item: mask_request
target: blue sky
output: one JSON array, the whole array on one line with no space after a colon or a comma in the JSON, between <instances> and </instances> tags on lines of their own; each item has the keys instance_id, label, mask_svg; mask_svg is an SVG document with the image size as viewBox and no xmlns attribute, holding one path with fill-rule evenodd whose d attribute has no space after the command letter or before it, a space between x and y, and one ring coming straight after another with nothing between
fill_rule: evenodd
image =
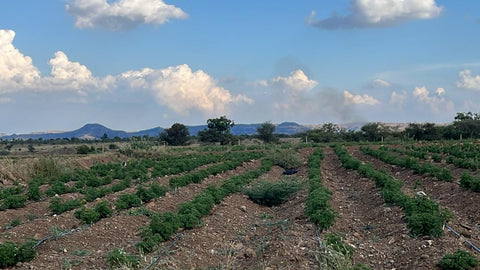
<instances>
[{"instance_id":1,"label":"blue sky","mask_svg":"<svg viewBox=\"0 0 480 270\"><path fill-rule=\"evenodd\" d=\"M192 125L204 124L207 119L224 115L238 123L248 123L293 121L304 124L339 123L359 121L408 122L451 122L458 111L480 112L480 2L476 0L381 0L228 1L158 0L17 0L1 2L0 7L0 132L9 134L49 130L73 130L87 123L100 123L114 129L137 130L156 126L169 127L176 122Z\"/></svg>"}]
</instances>

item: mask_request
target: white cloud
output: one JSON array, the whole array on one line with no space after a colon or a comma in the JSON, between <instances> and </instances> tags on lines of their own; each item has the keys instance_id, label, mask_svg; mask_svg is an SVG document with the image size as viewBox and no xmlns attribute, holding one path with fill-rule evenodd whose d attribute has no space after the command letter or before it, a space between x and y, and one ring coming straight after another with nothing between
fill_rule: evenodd
<instances>
[{"instance_id":1,"label":"white cloud","mask_svg":"<svg viewBox=\"0 0 480 270\"><path fill-rule=\"evenodd\" d=\"M0 30L0 93L24 91L46 92L59 91L75 93L76 97L68 99L68 102L87 103L86 97L91 93L108 90L112 91L122 89L133 91L140 89L146 90L153 95L157 102L168 107L178 113L187 113L192 110L196 110L209 114L227 113L231 105L243 102L249 104L254 103L251 99L243 95L232 95L229 90L225 89L217 84L216 80L202 70L192 71L187 64L161 69L144 68L146 69L128 71L116 76L110 75L102 78L94 77L91 72L86 66L79 63L70 61L65 53L61 51L55 52L55 57L50 60L51 72L50 76L42 77L37 69L32 63L31 59L18 51L12 44L15 32Z\"/></svg>"},{"instance_id":2,"label":"white cloud","mask_svg":"<svg viewBox=\"0 0 480 270\"><path fill-rule=\"evenodd\" d=\"M434 95L430 95L430 93L424 85L423 87L416 87L413 93L414 98L420 102L429 105L431 109L434 113L438 113L444 111L453 111L454 107L453 102L446 100L444 96L446 92L444 88L437 88Z\"/></svg>"},{"instance_id":3,"label":"white cloud","mask_svg":"<svg viewBox=\"0 0 480 270\"><path fill-rule=\"evenodd\" d=\"M472 71L467 69L459 72L458 77L457 86L461 88L472 90L480 90L480 75L472 75Z\"/></svg>"},{"instance_id":4,"label":"white cloud","mask_svg":"<svg viewBox=\"0 0 480 270\"><path fill-rule=\"evenodd\" d=\"M253 101L244 95L233 96L230 92L222 87L217 85L215 80L205 72L201 70L193 72L187 64L155 70L151 69L144 69L140 71L130 71L120 74L119 79L128 82L131 89L140 88L151 90L158 102L169 107L177 113L187 113L191 110L198 110L207 113L224 113L228 111L229 105L239 102L253 103Z\"/></svg>"},{"instance_id":5,"label":"white cloud","mask_svg":"<svg viewBox=\"0 0 480 270\"><path fill-rule=\"evenodd\" d=\"M6 30L0 29L0 93L12 92L14 89L27 86L28 87L34 86L36 81L40 78L40 72L33 64L31 58L22 54L19 50L14 47L12 43L15 36L15 32L11 30Z\"/></svg>"},{"instance_id":6,"label":"white cloud","mask_svg":"<svg viewBox=\"0 0 480 270\"><path fill-rule=\"evenodd\" d=\"M346 29L355 28L380 27L396 25L406 21L422 19L431 19L439 16L443 8L435 4L435 0L352 0L350 9L351 13L344 16L334 15L328 18L319 20L315 20L315 11L311 14L307 21L310 25L324 29Z\"/></svg>"},{"instance_id":7,"label":"white cloud","mask_svg":"<svg viewBox=\"0 0 480 270\"><path fill-rule=\"evenodd\" d=\"M298 69L299 70L292 71L289 76L286 77L278 76L267 81L265 80L257 82L258 84L263 86L270 87L281 90L286 93L295 96L302 92L308 91L312 89L319 84L317 81L308 78L308 77L302 70Z\"/></svg>"},{"instance_id":8,"label":"white cloud","mask_svg":"<svg viewBox=\"0 0 480 270\"><path fill-rule=\"evenodd\" d=\"M189 16L181 9L173 5L168 5L162 0L119 0L115 1L99 0L74 0L71 3L66 5L66 11L76 17L75 27L80 28L101 28L115 30L124 30L131 29L141 24L149 24L158 25L166 23L171 19L184 19Z\"/></svg>"},{"instance_id":9,"label":"white cloud","mask_svg":"<svg viewBox=\"0 0 480 270\"><path fill-rule=\"evenodd\" d=\"M380 79L376 78L378 79L373 80L371 84L373 88L387 88L391 86L392 85L388 82L384 80Z\"/></svg>"},{"instance_id":10,"label":"white cloud","mask_svg":"<svg viewBox=\"0 0 480 270\"><path fill-rule=\"evenodd\" d=\"M392 105L402 106L405 103L407 96L406 90L401 93L396 93L394 90L391 95L390 102L391 106Z\"/></svg>"},{"instance_id":11,"label":"white cloud","mask_svg":"<svg viewBox=\"0 0 480 270\"><path fill-rule=\"evenodd\" d=\"M343 93L344 101L344 105L358 104L359 105L361 104L368 105L372 106L380 104L380 101L366 94L362 95L355 95L351 93L348 91L344 91Z\"/></svg>"}]
</instances>

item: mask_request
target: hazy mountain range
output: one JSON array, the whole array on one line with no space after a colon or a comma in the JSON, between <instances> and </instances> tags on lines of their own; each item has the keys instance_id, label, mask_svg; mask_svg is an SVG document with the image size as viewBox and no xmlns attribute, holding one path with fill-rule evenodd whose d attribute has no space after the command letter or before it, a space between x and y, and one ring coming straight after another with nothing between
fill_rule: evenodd
<instances>
[{"instance_id":1,"label":"hazy mountain range","mask_svg":"<svg viewBox=\"0 0 480 270\"><path fill-rule=\"evenodd\" d=\"M145 136L156 137L165 129L161 127L157 127L145 130L130 132L119 130L113 130L100 124L87 124L76 130L63 132L57 131L35 132L36 133L6 135L0 136L0 139L6 140L19 139L27 140L30 139L39 139L41 138L45 140L67 138L71 138L73 137L83 139L100 139L105 133L110 138L118 137L123 138L128 138L136 136ZM276 132L274 133L291 135L311 129L311 126L305 126L292 122L286 122L276 125ZM236 124L231 130L232 134L237 135L250 135L255 134L257 129L262 123L256 124ZM197 135L198 131L205 129L208 125L198 125L196 126L188 126L191 135Z\"/></svg>"}]
</instances>

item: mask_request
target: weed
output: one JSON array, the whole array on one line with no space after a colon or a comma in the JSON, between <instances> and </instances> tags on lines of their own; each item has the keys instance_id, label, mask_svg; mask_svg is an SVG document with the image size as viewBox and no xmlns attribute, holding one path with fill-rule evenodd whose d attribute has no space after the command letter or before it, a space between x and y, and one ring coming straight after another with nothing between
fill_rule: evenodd
<instances>
[{"instance_id":1,"label":"weed","mask_svg":"<svg viewBox=\"0 0 480 270\"><path fill-rule=\"evenodd\" d=\"M21 222L19 218L17 218L13 220L4 228L6 229L10 229L15 227L19 225L20 225Z\"/></svg>"},{"instance_id":2,"label":"weed","mask_svg":"<svg viewBox=\"0 0 480 270\"><path fill-rule=\"evenodd\" d=\"M111 267L130 267L130 268L138 266L139 262L139 260L136 255L129 254L122 248L114 248L107 256L107 261Z\"/></svg>"}]
</instances>

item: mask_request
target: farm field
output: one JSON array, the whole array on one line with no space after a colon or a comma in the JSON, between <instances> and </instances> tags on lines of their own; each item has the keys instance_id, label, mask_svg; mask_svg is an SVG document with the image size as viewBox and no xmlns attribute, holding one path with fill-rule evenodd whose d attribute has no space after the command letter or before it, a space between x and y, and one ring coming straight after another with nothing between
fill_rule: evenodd
<instances>
[{"instance_id":1,"label":"farm field","mask_svg":"<svg viewBox=\"0 0 480 270\"><path fill-rule=\"evenodd\" d=\"M17 174L2 172L0 227L0 266L9 269L399 269L440 269L437 265L446 254L454 254L458 249L467 251L478 260L480 256L467 242L480 247L480 213L479 170L473 165L465 166L457 159L476 160L474 144L465 143L473 145L457 149L465 155L455 154L451 145L432 144L432 148L419 145L350 145L291 144L248 146L171 147L135 157L128 157L116 152L78 156L68 153L72 161L59 166L62 155L43 157L35 161L42 165L34 178L20 181L8 178ZM285 201L278 200L285 195ZM296 169L287 174L288 169Z\"/></svg>"}]
</instances>

